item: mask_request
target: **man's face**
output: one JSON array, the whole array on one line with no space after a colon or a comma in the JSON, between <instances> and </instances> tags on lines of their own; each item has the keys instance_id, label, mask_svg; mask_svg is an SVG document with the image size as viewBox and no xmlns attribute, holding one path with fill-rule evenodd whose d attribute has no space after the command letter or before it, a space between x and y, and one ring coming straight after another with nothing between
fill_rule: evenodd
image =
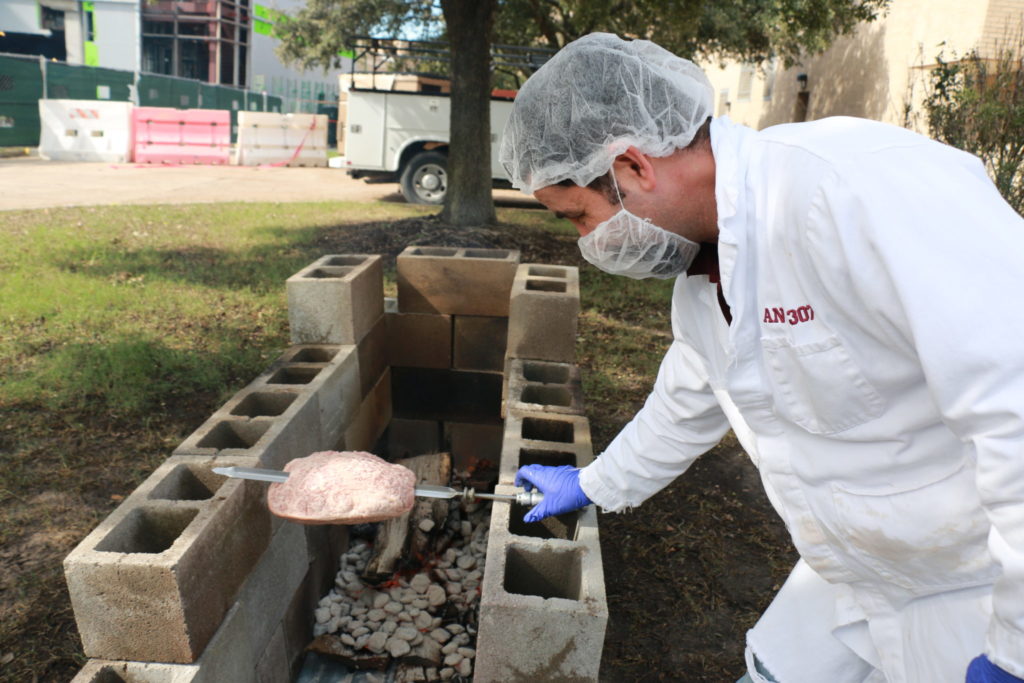
<instances>
[{"instance_id":1,"label":"man's face","mask_svg":"<svg viewBox=\"0 0 1024 683\"><path fill-rule=\"evenodd\" d=\"M534 197L554 213L556 217L569 220L582 237L589 233L620 210L619 203L611 203L604 192L589 187L553 185L536 190Z\"/></svg>"},{"instance_id":2,"label":"man's face","mask_svg":"<svg viewBox=\"0 0 1024 683\"><path fill-rule=\"evenodd\" d=\"M649 219L657 226L696 242L714 242L717 238L717 212L714 193L715 164L710 150L691 152L679 151L667 157L651 158L631 148L614 162L612 170L622 199L621 206L614 188L610 194L598 189L573 185L552 185L536 190L533 196L559 217L568 219L583 237L624 207L640 218Z\"/></svg>"}]
</instances>

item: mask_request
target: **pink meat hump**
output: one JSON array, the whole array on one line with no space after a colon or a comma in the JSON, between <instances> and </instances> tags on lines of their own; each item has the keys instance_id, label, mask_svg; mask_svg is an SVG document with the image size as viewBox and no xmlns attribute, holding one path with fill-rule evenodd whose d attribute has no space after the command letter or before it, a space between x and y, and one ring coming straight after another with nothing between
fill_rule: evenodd
<instances>
[{"instance_id":1,"label":"pink meat hump","mask_svg":"<svg viewBox=\"0 0 1024 683\"><path fill-rule=\"evenodd\" d=\"M286 482L271 484L268 491L268 506L271 512L279 517L306 524L351 524L381 521L399 516L411 509L415 501L416 475L406 467L390 463L370 453L324 451L290 461L284 468L290 475Z\"/></svg>"}]
</instances>

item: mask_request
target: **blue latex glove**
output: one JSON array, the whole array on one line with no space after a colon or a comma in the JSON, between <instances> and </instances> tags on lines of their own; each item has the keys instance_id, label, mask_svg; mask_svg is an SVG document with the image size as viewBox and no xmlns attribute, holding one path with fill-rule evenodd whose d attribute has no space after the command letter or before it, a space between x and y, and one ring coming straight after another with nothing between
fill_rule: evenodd
<instances>
[{"instance_id":1,"label":"blue latex glove","mask_svg":"<svg viewBox=\"0 0 1024 683\"><path fill-rule=\"evenodd\" d=\"M975 658L969 665L966 676L966 683L1024 683L1024 679L1019 678L1009 673L992 663L984 654Z\"/></svg>"},{"instance_id":2,"label":"blue latex glove","mask_svg":"<svg viewBox=\"0 0 1024 683\"><path fill-rule=\"evenodd\" d=\"M571 466L558 466L526 465L519 469L515 478L515 485L523 487L527 491L532 491L535 486L544 494L544 499L524 516L525 522L535 522L547 517L561 514L582 508L592 502L583 491L579 484L579 469Z\"/></svg>"}]
</instances>

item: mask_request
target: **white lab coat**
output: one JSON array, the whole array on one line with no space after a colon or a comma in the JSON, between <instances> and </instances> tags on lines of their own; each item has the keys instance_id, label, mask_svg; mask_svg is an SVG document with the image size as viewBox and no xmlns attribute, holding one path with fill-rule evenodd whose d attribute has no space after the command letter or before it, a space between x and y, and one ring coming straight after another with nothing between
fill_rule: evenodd
<instances>
[{"instance_id":1,"label":"white lab coat","mask_svg":"<svg viewBox=\"0 0 1024 683\"><path fill-rule=\"evenodd\" d=\"M787 646L768 627L755 628L748 641L781 682L816 680L800 672L829 671L833 682L885 679L894 683L961 681L969 659L984 650L995 663L1024 678L1024 221L1001 199L977 158L896 127L852 118L834 118L755 131L720 118L712 122L722 287L734 321L726 324L707 276L678 277L672 303L673 340L645 406L579 478L584 492L606 511L636 506L673 480L732 427L761 473L769 498L786 524L818 594L832 634L880 672L840 675L829 647ZM804 567L797 567L790 604L773 605L764 619L780 625L797 614Z\"/></svg>"}]
</instances>

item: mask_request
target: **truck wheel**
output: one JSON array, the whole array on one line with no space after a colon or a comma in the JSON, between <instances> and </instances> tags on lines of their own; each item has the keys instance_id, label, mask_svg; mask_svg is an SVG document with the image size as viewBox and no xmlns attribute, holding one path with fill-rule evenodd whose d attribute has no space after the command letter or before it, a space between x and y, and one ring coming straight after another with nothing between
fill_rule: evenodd
<instances>
[{"instance_id":1,"label":"truck wheel","mask_svg":"<svg viewBox=\"0 0 1024 683\"><path fill-rule=\"evenodd\" d=\"M406 200L410 203L419 204L442 204L447 190L448 179L447 172L447 158L443 153L430 151L417 154L407 163L401 175L400 181L401 191Z\"/></svg>"}]
</instances>

